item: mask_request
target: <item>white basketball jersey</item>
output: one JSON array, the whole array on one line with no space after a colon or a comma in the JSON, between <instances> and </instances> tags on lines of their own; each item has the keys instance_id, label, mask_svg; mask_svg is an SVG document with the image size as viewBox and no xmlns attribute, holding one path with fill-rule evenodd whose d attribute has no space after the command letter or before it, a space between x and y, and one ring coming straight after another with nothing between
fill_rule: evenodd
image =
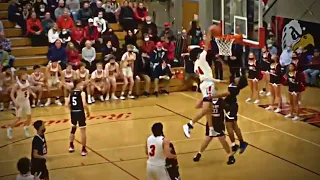
<instances>
[{"instance_id":1,"label":"white basketball jersey","mask_svg":"<svg viewBox=\"0 0 320 180\"><path fill-rule=\"evenodd\" d=\"M64 74L65 81L68 82L73 82L73 76L74 70L71 70L71 73L67 73L67 70L66 69L61 72Z\"/></svg>"},{"instance_id":2,"label":"white basketball jersey","mask_svg":"<svg viewBox=\"0 0 320 180\"><path fill-rule=\"evenodd\" d=\"M16 99L20 101L29 100L29 87L30 85L27 79L26 82L24 84L20 82L21 81L17 79L17 83L19 86L18 90L17 91L17 95Z\"/></svg>"},{"instance_id":3,"label":"white basketball jersey","mask_svg":"<svg viewBox=\"0 0 320 180\"><path fill-rule=\"evenodd\" d=\"M18 174L16 177L16 180L35 180L35 178L33 175L29 174L23 175ZM36 179L40 179L38 178L36 178Z\"/></svg>"},{"instance_id":4,"label":"white basketball jersey","mask_svg":"<svg viewBox=\"0 0 320 180\"><path fill-rule=\"evenodd\" d=\"M83 82L85 80L87 75L89 74L89 70L86 69L84 73L81 73L81 72L78 68L77 72L79 76L79 77Z\"/></svg>"},{"instance_id":5,"label":"white basketball jersey","mask_svg":"<svg viewBox=\"0 0 320 180\"><path fill-rule=\"evenodd\" d=\"M207 53L208 52L204 51L200 54L199 59L196 60L194 66L194 72L199 75L199 77L200 81L213 81L213 77L212 70L210 66L206 60L206 57Z\"/></svg>"},{"instance_id":6,"label":"white basketball jersey","mask_svg":"<svg viewBox=\"0 0 320 180\"><path fill-rule=\"evenodd\" d=\"M155 137L154 135L150 135L147 140L148 154L148 158L147 163L151 165L158 166L165 166L165 162L166 158L164 154L163 147L163 141L164 137L162 136Z\"/></svg>"},{"instance_id":7,"label":"white basketball jersey","mask_svg":"<svg viewBox=\"0 0 320 180\"><path fill-rule=\"evenodd\" d=\"M91 78L95 80L97 82L102 81L102 78L103 80L105 73L104 75L104 71L101 71L103 72L99 74L97 70L95 70L92 74Z\"/></svg>"}]
</instances>

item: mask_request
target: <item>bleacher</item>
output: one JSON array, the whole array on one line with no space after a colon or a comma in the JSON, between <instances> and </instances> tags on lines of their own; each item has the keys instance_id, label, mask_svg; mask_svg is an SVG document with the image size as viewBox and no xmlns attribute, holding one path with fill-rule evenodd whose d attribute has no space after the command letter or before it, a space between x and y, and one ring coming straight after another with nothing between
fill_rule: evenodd
<instances>
[{"instance_id":1,"label":"bleacher","mask_svg":"<svg viewBox=\"0 0 320 180\"><path fill-rule=\"evenodd\" d=\"M5 29L5 36L11 41L12 47L12 54L16 59L14 63L15 68L23 67L27 68L30 74L34 65L41 65L41 71L43 72L45 71L45 67L48 63L48 59L46 57L48 50L48 46L38 47L32 47L30 39L27 37L23 37L20 29L14 28L15 24L11 22L7 19L8 14L7 9L8 11L8 3L0 3L0 18L2 22ZM124 44L124 40L126 33L122 29L122 28L119 24L115 23L116 24L109 24L109 28L112 28L119 39L120 47ZM185 90L183 79L175 78L171 80L169 92L180 91ZM62 92L58 91L52 91L50 94L44 93L43 99L49 96L54 97L58 95L62 97ZM142 36L140 30L137 36L138 39L137 44L140 45L142 44ZM120 80L117 87L117 92L120 93L121 87L122 82ZM97 53L97 59L102 59L102 53ZM140 86L142 93L144 86L143 81ZM176 72L182 68L176 68L172 71ZM151 88L153 90L153 84ZM159 86L162 87L162 85Z\"/></svg>"}]
</instances>

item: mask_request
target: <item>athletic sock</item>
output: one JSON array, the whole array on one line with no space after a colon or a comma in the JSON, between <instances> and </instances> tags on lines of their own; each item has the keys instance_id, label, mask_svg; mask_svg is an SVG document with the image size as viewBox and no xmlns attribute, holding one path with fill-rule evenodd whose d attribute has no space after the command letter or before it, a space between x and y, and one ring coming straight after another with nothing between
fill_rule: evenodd
<instances>
[{"instance_id":1,"label":"athletic sock","mask_svg":"<svg viewBox=\"0 0 320 180\"><path fill-rule=\"evenodd\" d=\"M191 121L188 123L192 126L193 126L193 122Z\"/></svg>"},{"instance_id":2,"label":"athletic sock","mask_svg":"<svg viewBox=\"0 0 320 180\"><path fill-rule=\"evenodd\" d=\"M70 146L73 147L74 147L74 146L73 142L70 142Z\"/></svg>"}]
</instances>

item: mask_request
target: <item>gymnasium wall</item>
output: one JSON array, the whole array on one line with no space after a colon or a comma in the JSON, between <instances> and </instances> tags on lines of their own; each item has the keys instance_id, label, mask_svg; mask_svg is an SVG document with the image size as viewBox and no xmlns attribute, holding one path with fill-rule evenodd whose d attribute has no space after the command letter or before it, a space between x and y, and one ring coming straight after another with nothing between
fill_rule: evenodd
<instances>
[{"instance_id":1,"label":"gymnasium wall","mask_svg":"<svg viewBox=\"0 0 320 180\"><path fill-rule=\"evenodd\" d=\"M194 14L199 15L199 2L196 0L183 0L182 4L183 14L182 26L186 29L188 30L190 27L190 23L193 19L194 21Z\"/></svg>"}]
</instances>

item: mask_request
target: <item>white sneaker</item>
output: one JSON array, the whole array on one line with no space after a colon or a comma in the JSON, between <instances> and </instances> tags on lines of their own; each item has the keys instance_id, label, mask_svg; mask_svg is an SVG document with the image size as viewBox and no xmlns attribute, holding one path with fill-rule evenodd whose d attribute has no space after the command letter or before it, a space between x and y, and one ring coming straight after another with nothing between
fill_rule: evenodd
<instances>
[{"instance_id":1,"label":"white sneaker","mask_svg":"<svg viewBox=\"0 0 320 180\"><path fill-rule=\"evenodd\" d=\"M15 28L20 29L22 28L17 24L16 23Z\"/></svg>"},{"instance_id":2,"label":"white sneaker","mask_svg":"<svg viewBox=\"0 0 320 180\"><path fill-rule=\"evenodd\" d=\"M0 103L0 111L4 111L4 104L2 103Z\"/></svg>"},{"instance_id":3,"label":"white sneaker","mask_svg":"<svg viewBox=\"0 0 320 180\"><path fill-rule=\"evenodd\" d=\"M91 99L92 103L95 103L95 99L92 95Z\"/></svg>"},{"instance_id":4,"label":"white sneaker","mask_svg":"<svg viewBox=\"0 0 320 180\"><path fill-rule=\"evenodd\" d=\"M68 151L71 153L75 151L74 147L69 147Z\"/></svg>"},{"instance_id":5,"label":"white sneaker","mask_svg":"<svg viewBox=\"0 0 320 180\"><path fill-rule=\"evenodd\" d=\"M109 101L110 99L109 93L108 95L107 93L105 100L105 101Z\"/></svg>"},{"instance_id":6,"label":"white sneaker","mask_svg":"<svg viewBox=\"0 0 320 180\"><path fill-rule=\"evenodd\" d=\"M128 97L130 99L136 99L134 98L136 97L131 94L129 94Z\"/></svg>"},{"instance_id":7,"label":"white sneaker","mask_svg":"<svg viewBox=\"0 0 320 180\"><path fill-rule=\"evenodd\" d=\"M88 98L87 102L89 103L87 104L92 104L91 98Z\"/></svg>"},{"instance_id":8,"label":"white sneaker","mask_svg":"<svg viewBox=\"0 0 320 180\"><path fill-rule=\"evenodd\" d=\"M45 104L46 107L50 105L51 103L51 99L48 99L46 103Z\"/></svg>"},{"instance_id":9,"label":"white sneaker","mask_svg":"<svg viewBox=\"0 0 320 180\"><path fill-rule=\"evenodd\" d=\"M300 117L296 116L291 119L294 121L299 121L300 119Z\"/></svg>"},{"instance_id":10,"label":"white sneaker","mask_svg":"<svg viewBox=\"0 0 320 180\"><path fill-rule=\"evenodd\" d=\"M111 100L118 100L118 99L114 94L112 95L111 96Z\"/></svg>"},{"instance_id":11,"label":"white sneaker","mask_svg":"<svg viewBox=\"0 0 320 180\"><path fill-rule=\"evenodd\" d=\"M271 94L270 90L269 92L266 93L266 96L270 96Z\"/></svg>"},{"instance_id":12,"label":"white sneaker","mask_svg":"<svg viewBox=\"0 0 320 180\"><path fill-rule=\"evenodd\" d=\"M39 101L37 104L37 106L42 107L43 107L43 104Z\"/></svg>"},{"instance_id":13,"label":"white sneaker","mask_svg":"<svg viewBox=\"0 0 320 180\"><path fill-rule=\"evenodd\" d=\"M28 126L24 126L25 136L25 137L29 138L27 137L30 137L29 127Z\"/></svg>"},{"instance_id":14,"label":"white sneaker","mask_svg":"<svg viewBox=\"0 0 320 180\"><path fill-rule=\"evenodd\" d=\"M269 106L264 109L266 110L273 110L273 106Z\"/></svg>"},{"instance_id":15,"label":"white sneaker","mask_svg":"<svg viewBox=\"0 0 320 180\"><path fill-rule=\"evenodd\" d=\"M125 100L126 99L124 95L121 95L120 98L121 100Z\"/></svg>"},{"instance_id":16,"label":"white sneaker","mask_svg":"<svg viewBox=\"0 0 320 180\"><path fill-rule=\"evenodd\" d=\"M298 101L298 105L301 105L301 101Z\"/></svg>"},{"instance_id":17,"label":"white sneaker","mask_svg":"<svg viewBox=\"0 0 320 180\"><path fill-rule=\"evenodd\" d=\"M62 104L60 100L61 99L56 99L55 102L55 104L59 105L57 106L62 106Z\"/></svg>"},{"instance_id":18,"label":"white sneaker","mask_svg":"<svg viewBox=\"0 0 320 180\"><path fill-rule=\"evenodd\" d=\"M285 118L292 118L292 115L291 114L287 114L286 116L285 114Z\"/></svg>"},{"instance_id":19,"label":"white sneaker","mask_svg":"<svg viewBox=\"0 0 320 180\"><path fill-rule=\"evenodd\" d=\"M251 98L249 98L245 100L247 101L245 102L250 102L251 100Z\"/></svg>"},{"instance_id":20,"label":"white sneaker","mask_svg":"<svg viewBox=\"0 0 320 180\"><path fill-rule=\"evenodd\" d=\"M282 112L281 111L281 110L282 109L278 108L277 109L273 111L276 113Z\"/></svg>"},{"instance_id":21,"label":"white sneaker","mask_svg":"<svg viewBox=\"0 0 320 180\"><path fill-rule=\"evenodd\" d=\"M258 99L254 101L254 104L259 104L260 100Z\"/></svg>"},{"instance_id":22,"label":"white sneaker","mask_svg":"<svg viewBox=\"0 0 320 180\"><path fill-rule=\"evenodd\" d=\"M189 125L188 127L188 124L184 124L186 125L183 125L183 130L186 137L189 138L191 137Z\"/></svg>"},{"instance_id":23,"label":"white sneaker","mask_svg":"<svg viewBox=\"0 0 320 180\"><path fill-rule=\"evenodd\" d=\"M11 110L15 110L15 108L11 100L9 104L9 109Z\"/></svg>"},{"instance_id":24,"label":"white sneaker","mask_svg":"<svg viewBox=\"0 0 320 180\"><path fill-rule=\"evenodd\" d=\"M262 90L258 93L260 94L264 94L266 92Z\"/></svg>"},{"instance_id":25,"label":"white sneaker","mask_svg":"<svg viewBox=\"0 0 320 180\"><path fill-rule=\"evenodd\" d=\"M101 102L104 102L104 97L102 95L99 97Z\"/></svg>"},{"instance_id":26,"label":"white sneaker","mask_svg":"<svg viewBox=\"0 0 320 180\"><path fill-rule=\"evenodd\" d=\"M37 107L36 106L34 103L30 106L33 108Z\"/></svg>"},{"instance_id":27,"label":"white sneaker","mask_svg":"<svg viewBox=\"0 0 320 180\"><path fill-rule=\"evenodd\" d=\"M7 136L10 140L11 139L13 138L12 133L12 128L7 128Z\"/></svg>"}]
</instances>

